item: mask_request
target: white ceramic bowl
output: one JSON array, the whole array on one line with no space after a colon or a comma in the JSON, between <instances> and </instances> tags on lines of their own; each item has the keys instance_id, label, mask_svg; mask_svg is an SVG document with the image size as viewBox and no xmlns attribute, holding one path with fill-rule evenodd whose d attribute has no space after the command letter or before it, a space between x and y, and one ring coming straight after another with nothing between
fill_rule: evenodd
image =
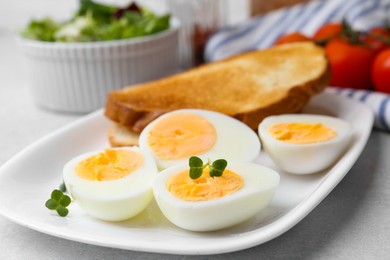
<instances>
[{"instance_id":1,"label":"white ceramic bowl","mask_svg":"<svg viewBox=\"0 0 390 260\"><path fill-rule=\"evenodd\" d=\"M18 42L26 59L32 93L36 103L43 107L59 111L84 113L93 111L103 106L108 92L117 89L134 84L160 78L176 72L178 68L178 59L177 55L178 43L178 32L180 24L177 19L171 18L171 29L152 35L131 39L83 43L55 43L30 40L18 37Z\"/></svg>"}]
</instances>

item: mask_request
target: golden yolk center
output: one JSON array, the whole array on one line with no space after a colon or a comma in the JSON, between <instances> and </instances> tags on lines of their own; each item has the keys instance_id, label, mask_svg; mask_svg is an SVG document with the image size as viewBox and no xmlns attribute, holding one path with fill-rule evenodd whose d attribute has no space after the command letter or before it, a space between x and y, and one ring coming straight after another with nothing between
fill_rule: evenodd
<instances>
[{"instance_id":1,"label":"golden yolk center","mask_svg":"<svg viewBox=\"0 0 390 260\"><path fill-rule=\"evenodd\" d=\"M209 121L202 117L191 113L178 113L166 117L153 126L148 135L148 143L156 156L162 159L179 159L194 155L202 154L212 148L216 142L216 132L213 125Z\"/></svg>"},{"instance_id":2,"label":"golden yolk center","mask_svg":"<svg viewBox=\"0 0 390 260\"><path fill-rule=\"evenodd\" d=\"M143 161L143 155L137 152L126 150L122 150L106 149L105 151L92 156L85 159L78 164L75 169L77 175L82 178L87 180L96 181L106 181L119 179L124 177L128 175L137 169L142 165Z\"/></svg>"},{"instance_id":3,"label":"golden yolk center","mask_svg":"<svg viewBox=\"0 0 390 260\"><path fill-rule=\"evenodd\" d=\"M331 128L325 126L320 123L279 123L281 124L276 124L268 128L268 132L276 139L284 142L296 144L308 144L322 142L327 141L333 139L337 135L335 131Z\"/></svg>"},{"instance_id":4,"label":"golden yolk center","mask_svg":"<svg viewBox=\"0 0 390 260\"><path fill-rule=\"evenodd\" d=\"M188 201L205 201L220 198L230 194L238 190L242 187L244 182L241 176L229 170L224 170L223 175L219 177L210 177L208 167L203 172L202 176L196 179L191 179L189 176L189 170L184 171L172 176L168 179L166 184L168 191L176 197Z\"/></svg>"}]
</instances>

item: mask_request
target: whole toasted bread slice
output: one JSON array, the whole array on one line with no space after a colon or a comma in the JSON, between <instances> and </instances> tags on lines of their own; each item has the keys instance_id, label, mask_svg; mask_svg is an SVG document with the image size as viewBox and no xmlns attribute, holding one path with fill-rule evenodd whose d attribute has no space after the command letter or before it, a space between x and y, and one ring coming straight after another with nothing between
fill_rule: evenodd
<instances>
[{"instance_id":1,"label":"whole toasted bread slice","mask_svg":"<svg viewBox=\"0 0 390 260\"><path fill-rule=\"evenodd\" d=\"M298 112L307 104L311 96L323 90L328 83L330 78L329 65L323 48L309 42L280 45L272 48L250 52L238 55L225 60L211 63L162 79L110 92L107 97L105 109L105 116L120 124L128 126L136 132L140 132L145 125L160 114L182 108L197 108L221 112L241 120L253 129L257 128L262 119L270 115Z\"/></svg>"}]
</instances>

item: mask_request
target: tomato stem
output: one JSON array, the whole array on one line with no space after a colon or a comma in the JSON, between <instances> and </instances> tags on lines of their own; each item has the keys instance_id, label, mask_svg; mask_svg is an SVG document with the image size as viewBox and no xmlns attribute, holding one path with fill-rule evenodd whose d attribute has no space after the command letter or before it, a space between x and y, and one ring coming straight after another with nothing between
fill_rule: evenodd
<instances>
[{"instance_id":1,"label":"tomato stem","mask_svg":"<svg viewBox=\"0 0 390 260\"><path fill-rule=\"evenodd\" d=\"M367 32L367 36L371 37L375 39L388 45L390 45L390 38L386 38L383 36L378 34L368 33Z\"/></svg>"},{"instance_id":2,"label":"tomato stem","mask_svg":"<svg viewBox=\"0 0 390 260\"><path fill-rule=\"evenodd\" d=\"M357 45L362 44L361 39L361 37L360 37L362 33L360 31L356 30L354 30L350 24L344 19L343 18L342 25L342 30L341 34L343 38L347 38L346 39L350 44Z\"/></svg>"}]
</instances>

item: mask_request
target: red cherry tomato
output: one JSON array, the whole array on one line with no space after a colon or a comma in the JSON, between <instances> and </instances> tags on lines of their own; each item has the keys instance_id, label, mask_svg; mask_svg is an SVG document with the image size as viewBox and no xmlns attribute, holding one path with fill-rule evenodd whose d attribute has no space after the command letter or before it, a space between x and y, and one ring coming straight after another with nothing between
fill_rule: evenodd
<instances>
[{"instance_id":1,"label":"red cherry tomato","mask_svg":"<svg viewBox=\"0 0 390 260\"><path fill-rule=\"evenodd\" d=\"M383 51L376 57L372 66L372 78L374 85L375 90L383 92L390 94L390 48L387 49Z\"/></svg>"},{"instance_id":2,"label":"red cherry tomato","mask_svg":"<svg viewBox=\"0 0 390 260\"><path fill-rule=\"evenodd\" d=\"M364 37L363 41L367 43L370 47L374 49L377 54L383 50L389 47L390 47L389 43L385 43L385 41L390 41L390 31L387 29L381 27L377 27L372 29L371 29L368 34Z\"/></svg>"},{"instance_id":3,"label":"red cherry tomato","mask_svg":"<svg viewBox=\"0 0 390 260\"><path fill-rule=\"evenodd\" d=\"M312 38L316 40L324 40L338 37L340 34L342 30L342 26L341 23L333 22L335 23L329 23L325 24L318 29Z\"/></svg>"},{"instance_id":4,"label":"red cherry tomato","mask_svg":"<svg viewBox=\"0 0 390 260\"><path fill-rule=\"evenodd\" d=\"M298 42L307 41L311 41L311 39L301 33L297 32L293 32L295 33L291 33L283 35L279 38L278 38L274 44L277 45L287 43Z\"/></svg>"},{"instance_id":5,"label":"red cherry tomato","mask_svg":"<svg viewBox=\"0 0 390 260\"><path fill-rule=\"evenodd\" d=\"M356 88L357 89L369 89L372 85L370 72L372 63L375 56L374 51L370 48L363 45L357 45L351 44L344 40L340 39L333 39L326 45L325 49L331 65L332 74L331 81L332 86Z\"/></svg>"}]
</instances>

